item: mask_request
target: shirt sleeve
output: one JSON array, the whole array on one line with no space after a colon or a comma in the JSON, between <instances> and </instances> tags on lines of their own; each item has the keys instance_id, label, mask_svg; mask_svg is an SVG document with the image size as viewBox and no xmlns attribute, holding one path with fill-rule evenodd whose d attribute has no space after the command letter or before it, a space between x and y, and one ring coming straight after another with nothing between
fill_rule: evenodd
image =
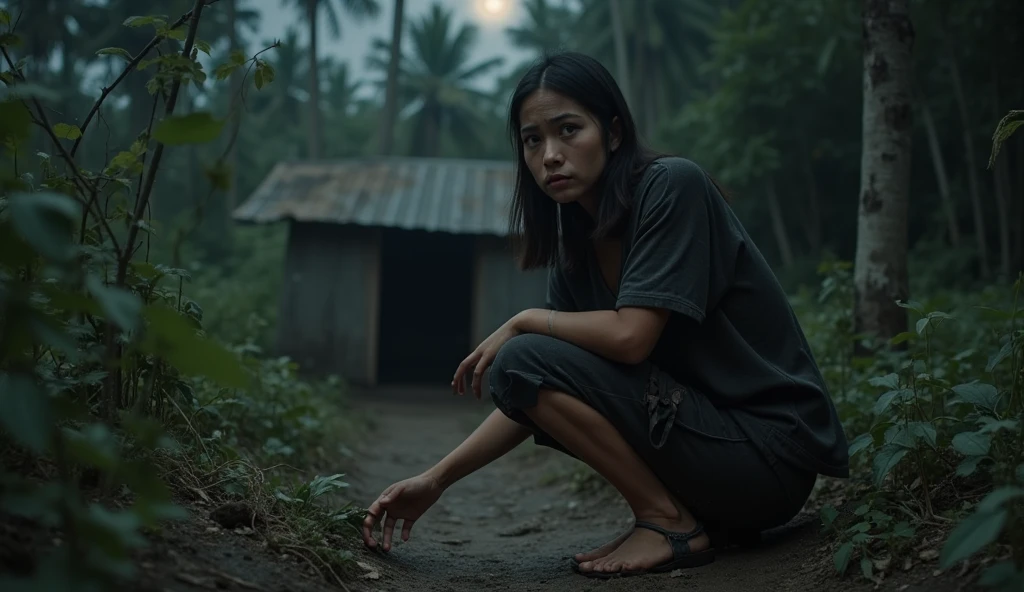
<instances>
[{"instance_id":1,"label":"shirt sleeve","mask_svg":"<svg viewBox=\"0 0 1024 592\"><path fill-rule=\"evenodd\" d=\"M565 312L578 312L577 307L569 290L568 282L560 265L556 264L549 269L546 299L547 307L549 309Z\"/></svg>"},{"instance_id":2,"label":"shirt sleeve","mask_svg":"<svg viewBox=\"0 0 1024 592\"><path fill-rule=\"evenodd\" d=\"M717 200L721 198L702 170L696 164L680 159L669 164L658 162L654 164L639 192L635 204L638 218L627 258L624 262L616 308L631 306L667 309L687 316L699 323L704 321L710 303L717 301L722 278L714 278L715 273L729 268L726 243L729 237L715 236L712 230L718 210Z\"/></svg>"}]
</instances>

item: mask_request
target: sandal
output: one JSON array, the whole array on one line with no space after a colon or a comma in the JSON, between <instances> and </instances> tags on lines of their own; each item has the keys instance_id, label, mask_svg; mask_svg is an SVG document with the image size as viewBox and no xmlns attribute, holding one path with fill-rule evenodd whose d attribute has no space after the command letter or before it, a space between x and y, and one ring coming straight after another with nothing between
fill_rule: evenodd
<instances>
[{"instance_id":1,"label":"sandal","mask_svg":"<svg viewBox=\"0 0 1024 592\"><path fill-rule=\"evenodd\" d=\"M696 527L692 531L684 533L670 531L653 523L637 521L634 526L638 528L644 528L664 535L672 548L672 559L654 567L641 570L610 572L583 571L579 569L580 563L574 558L570 558L573 570L583 576L604 579L670 572L677 569L693 568L707 565L715 561L715 552L713 547L697 552L691 552L689 545L689 541L703 533L705 528L698 522Z\"/></svg>"}]
</instances>

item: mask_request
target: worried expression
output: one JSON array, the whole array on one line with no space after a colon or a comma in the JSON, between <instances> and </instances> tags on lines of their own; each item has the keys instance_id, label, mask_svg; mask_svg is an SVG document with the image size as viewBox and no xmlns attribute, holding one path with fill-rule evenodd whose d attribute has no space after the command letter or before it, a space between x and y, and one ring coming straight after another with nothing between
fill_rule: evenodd
<instances>
[{"instance_id":1,"label":"worried expression","mask_svg":"<svg viewBox=\"0 0 1024 592\"><path fill-rule=\"evenodd\" d=\"M540 89L531 94L524 102L520 110L520 135L523 145L524 160L537 183L547 195L557 202L563 204L578 202L593 215L596 184L600 178L607 159L602 127L593 115L578 103L563 95L546 89ZM618 148L619 140L617 121L613 121L609 152Z\"/></svg>"}]
</instances>

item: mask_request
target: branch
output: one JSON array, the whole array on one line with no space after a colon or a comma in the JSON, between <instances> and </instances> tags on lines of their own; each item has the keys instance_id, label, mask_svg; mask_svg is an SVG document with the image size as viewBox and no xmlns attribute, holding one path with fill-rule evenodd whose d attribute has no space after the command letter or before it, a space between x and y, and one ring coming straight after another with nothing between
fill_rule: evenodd
<instances>
[{"instance_id":1,"label":"branch","mask_svg":"<svg viewBox=\"0 0 1024 592\"><path fill-rule=\"evenodd\" d=\"M94 205L98 208L96 201L98 194L98 188L87 180L81 173L73 158L67 151L55 134L47 117L43 105L34 97L30 99L38 114L32 118L38 125L44 129L63 158L70 167L82 193L90 195L88 201L79 199L85 206L87 211L91 210ZM119 251L119 246L115 235L101 212L97 212L97 216L109 236L114 248ZM18 71L5 48L0 47L0 51L17 78L23 82L27 79Z\"/></svg>"},{"instance_id":2,"label":"branch","mask_svg":"<svg viewBox=\"0 0 1024 592\"><path fill-rule=\"evenodd\" d=\"M70 154L74 156L84 138L84 134L89 125L110 93L123 81L130 72L134 70L146 55L166 37L158 34L143 48L141 52L130 61L122 72L111 85L104 87L100 96L94 104L80 127L82 134L73 144ZM176 29L193 17L196 7L183 15L170 26L168 30ZM215 3L220 0L207 0L203 2L197 2L198 9Z\"/></svg>"},{"instance_id":3,"label":"branch","mask_svg":"<svg viewBox=\"0 0 1024 592\"><path fill-rule=\"evenodd\" d=\"M121 254L115 285L119 286L123 285L127 271L127 267L134 253L134 245L139 229L138 221L142 218L151 196L156 176L162 157L165 145L161 142L157 142L152 161L146 176L140 197L137 201L131 224L129 228L126 248ZM189 29L181 55L188 59L192 51L202 11L205 6L218 0L195 0L195 4L190 14ZM183 78L177 77L174 81L166 104L164 118L172 116L178 98Z\"/></svg>"}]
</instances>

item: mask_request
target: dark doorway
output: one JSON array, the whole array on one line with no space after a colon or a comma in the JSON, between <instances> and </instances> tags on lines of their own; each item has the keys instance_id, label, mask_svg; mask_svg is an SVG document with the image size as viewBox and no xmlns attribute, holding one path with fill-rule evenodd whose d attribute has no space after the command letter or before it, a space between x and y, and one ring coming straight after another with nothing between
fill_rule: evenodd
<instances>
[{"instance_id":1,"label":"dark doorway","mask_svg":"<svg viewBox=\"0 0 1024 592\"><path fill-rule=\"evenodd\" d=\"M381 291L378 382L448 386L458 365L471 351L470 343L473 281L473 237L439 232L387 229L383 232L381 247Z\"/></svg>"}]
</instances>

